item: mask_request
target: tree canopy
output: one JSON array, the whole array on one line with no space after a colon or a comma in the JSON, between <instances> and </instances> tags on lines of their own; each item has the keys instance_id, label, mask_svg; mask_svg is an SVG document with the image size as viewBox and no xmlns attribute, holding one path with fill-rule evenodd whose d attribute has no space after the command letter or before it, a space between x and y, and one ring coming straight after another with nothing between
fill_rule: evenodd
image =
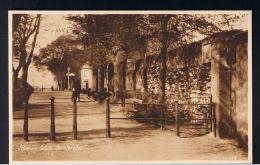
<instances>
[{"instance_id":1,"label":"tree canopy","mask_svg":"<svg viewBox=\"0 0 260 165\"><path fill-rule=\"evenodd\" d=\"M85 57L83 53L82 46L78 40L74 37L70 35L65 35L59 37L44 48L40 49L40 51L39 55L34 57L34 63L37 68L37 69L41 69L46 68L55 76L55 78L60 86L65 87L64 85L66 77L67 68L69 67L71 68L71 72L76 73L75 77L80 77L80 70L82 66L86 63Z\"/></svg>"},{"instance_id":2,"label":"tree canopy","mask_svg":"<svg viewBox=\"0 0 260 165\"><path fill-rule=\"evenodd\" d=\"M138 27L139 20L140 15L88 15L73 15L68 17L68 21L69 20L74 22L74 28L73 32L82 42L84 44L87 58L93 67L97 67L106 63L112 60L114 55L119 51L124 51L126 56L137 50L141 50L145 48L143 46L145 41L140 34Z\"/></svg>"},{"instance_id":3,"label":"tree canopy","mask_svg":"<svg viewBox=\"0 0 260 165\"><path fill-rule=\"evenodd\" d=\"M120 57L124 60L128 58L135 58L138 53L142 55L144 59L146 55L159 55L160 61L161 59L160 73L161 102L163 102L165 94L166 60L167 54L170 50L184 45L191 42L198 37L204 38L214 33L224 31L232 30L233 23L240 19L243 15L227 14L153 14L125 15L121 14L97 15L86 15L72 15L66 18L74 23L74 29L73 33L81 40L85 47L87 61L91 63L91 66L98 67L108 63L112 60L114 56ZM157 52L152 51L157 49Z\"/></svg>"},{"instance_id":4,"label":"tree canopy","mask_svg":"<svg viewBox=\"0 0 260 165\"><path fill-rule=\"evenodd\" d=\"M27 81L27 78L28 68L31 63L35 48L36 44L37 37L39 33L39 31L41 20L41 15L39 14L35 15L23 14L14 14L13 17L13 46L12 44L13 54L13 81L14 88L17 88L17 83L18 75L21 69L23 70L22 78L23 80L23 84L25 85ZM14 65L17 62L17 66Z\"/></svg>"}]
</instances>

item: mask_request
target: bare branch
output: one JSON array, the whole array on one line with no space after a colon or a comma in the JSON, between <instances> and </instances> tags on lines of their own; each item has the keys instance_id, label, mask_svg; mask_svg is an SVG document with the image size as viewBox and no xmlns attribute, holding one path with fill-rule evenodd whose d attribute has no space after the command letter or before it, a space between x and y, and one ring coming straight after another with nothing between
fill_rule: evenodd
<instances>
[{"instance_id":1,"label":"bare branch","mask_svg":"<svg viewBox=\"0 0 260 165\"><path fill-rule=\"evenodd\" d=\"M28 32L24 39L25 41L29 41L28 40L32 34L36 31L38 27L38 22L40 21L37 21L41 18L38 17L38 14L35 20L34 25L32 30L29 30L31 29L31 25L32 25L31 23L29 28L28 27Z\"/></svg>"},{"instance_id":2,"label":"bare branch","mask_svg":"<svg viewBox=\"0 0 260 165\"><path fill-rule=\"evenodd\" d=\"M36 44L37 37L39 33L39 29L41 20L41 16L42 15L38 14L35 22L35 28L36 32L35 32L32 44L31 50L29 54L28 59L26 63L27 67L31 62L32 58Z\"/></svg>"}]
</instances>

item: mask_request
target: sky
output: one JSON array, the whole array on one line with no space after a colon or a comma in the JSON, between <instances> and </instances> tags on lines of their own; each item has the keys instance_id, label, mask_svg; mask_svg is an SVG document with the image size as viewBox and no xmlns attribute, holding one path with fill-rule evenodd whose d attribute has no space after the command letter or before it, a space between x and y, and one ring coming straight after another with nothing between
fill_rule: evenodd
<instances>
[{"instance_id":1,"label":"sky","mask_svg":"<svg viewBox=\"0 0 260 165\"><path fill-rule=\"evenodd\" d=\"M71 23L65 19L65 15L56 15L58 14L52 15L48 15L44 14L43 17L40 28L39 33L37 40L37 46L35 50L35 54L39 53L40 48L44 48L45 47L60 36L71 32ZM29 68L28 75L28 81L31 85L36 86L42 87L43 86L49 88L55 85L54 80L54 76L47 70L43 71L39 71L31 64Z\"/></svg>"},{"instance_id":2,"label":"sky","mask_svg":"<svg viewBox=\"0 0 260 165\"><path fill-rule=\"evenodd\" d=\"M37 45L35 50L35 54L39 53L40 48L44 48L45 47L60 36L66 34L70 34L71 32L72 25L70 21L66 20L66 18L64 18L68 15L62 14L43 14L43 19L41 23L39 34L37 40ZM43 86L49 88L55 85L54 78L54 76L47 70L43 71L39 71L31 64L29 68L28 81L31 85L36 86L42 87ZM240 29L247 30L248 24L247 19L242 20L244 21L238 22L236 26L240 28Z\"/></svg>"}]
</instances>

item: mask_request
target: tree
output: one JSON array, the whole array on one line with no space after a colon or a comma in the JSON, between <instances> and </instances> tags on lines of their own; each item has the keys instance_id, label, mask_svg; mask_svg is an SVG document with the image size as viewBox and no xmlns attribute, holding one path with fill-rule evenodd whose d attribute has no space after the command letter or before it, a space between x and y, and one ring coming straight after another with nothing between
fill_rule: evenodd
<instances>
[{"instance_id":1,"label":"tree","mask_svg":"<svg viewBox=\"0 0 260 165\"><path fill-rule=\"evenodd\" d=\"M46 68L55 76L55 80L58 82L58 86L61 90L65 89L66 85L66 76L67 68L70 67L72 72L76 73L76 76L79 78L81 66L85 64L85 60L83 55L82 46L73 36L69 35L65 35L59 37L51 43L44 48L41 48L40 51L39 55L35 56L34 59L34 63L37 68L38 69L42 69Z\"/></svg>"},{"instance_id":2,"label":"tree","mask_svg":"<svg viewBox=\"0 0 260 165\"><path fill-rule=\"evenodd\" d=\"M14 14L13 17L13 24L12 22L13 26L13 33L16 31L21 20L21 17L24 15L20 14Z\"/></svg>"},{"instance_id":3,"label":"tree","mask_svg":"<svg viewBox=\"0 0 260 165\"><path fill-rule=\"evenodd\" d=\"M134 51L143 49L143 40L139 34L138 27L138 19L139 15L75 15L67 18L74 22L74 33L82 42L85 46L86 55L86 59L91 66L95 69L105 70L106 64L113 62L116 68L115 70L118 75L115 81L116 85L114 86L119 88L120 94L124 90L125 86L123 82L125 70L125 66L126 60L129 56L132 56ZM104 77L104 73L100 75L101 81Z\"/></svg>"},{"instance_id":4,"label":"tree","mask_svg":"<svg viewBox=\"0 0 260 165\"><path fill-rule=\"evenodd\" d=\"M137 19L137 15L74 15L67 18L69 20L74 22L74 28L73 32L83 44L88 52L86 55L89 62L92 62L93 67L102 65L112 59L110 57L112 53L112 49L115 47L119 48L127 52L130 52L133 46L138 46L136 41L141 39L138 38ZM103 64L100 60L101 57L103 60ZM95 56L92 55L95 54Z\"/></svg>"},{"instance_id":5,"label":"tree","mask_svg":"<svg viewBox=\"0 0 260 165\"><path fill-rule=\"evenodd\" d=\"M32 59L32 58L34 54L34 50L36 45L37 37L39 33L40 24L41 20L41 16L40 14L34 15L25 14L21 15L13 15L13 58L18 64L19 65L15 68L13 65L13 77L14 81L13 84L14 88L17 88L17 82L19 71L22 70L22 88L24 91L24 119L23 132L24 140L28 141L28 105L29 97L31 92L28 89L27 81L29 64L30 66Z\"/></svg>"},{"instance_id":6,"label":"tree","mask_svg":"<svg viewBox=\"0 0 260 165\"><path fill-rule=\"evenodd\" d=\"M34 50L36 45L37 36L38 36L41 18L41 14L35 15L37 16L33 15L24 14L22 15L17 14L13 15L13 56L14 62L18 63L17 67L13 66L13 84L14 88L17 88L17 83L18 75L21 69L22 69L23 72L22 77L23 81L23 85L25 85L27 81L27 78L28 68L31 62L32 58L34 54Z\"/></svg>"}]
</instances>

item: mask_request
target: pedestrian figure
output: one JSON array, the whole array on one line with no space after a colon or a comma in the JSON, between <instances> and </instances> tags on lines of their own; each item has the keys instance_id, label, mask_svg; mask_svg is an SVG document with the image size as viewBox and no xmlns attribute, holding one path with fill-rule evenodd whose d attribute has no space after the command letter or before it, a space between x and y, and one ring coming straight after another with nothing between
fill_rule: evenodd
<instances>
[{"instance_id":1,"label":"pedestrian figure","mask_svg":"<svg viewBox=\"0 0 260 165\"><path fill-rule=\"evenodd\" d=\"M86 85L86 89L90 88L89 87L88 82L88 80L85 85Z\"/></svg>"},{"instance_id":2,"label":"pedestrian figure","mask_svg":"<svg viewBox=\"0 0 260 165\"><path fill-rule=\"evenodd\" d=\"M54 91L54 87L52 85L51 87L51 91Z\"/></svg>"},{"instance_id":3,"label":"pedestrian figure","mask_svg":"<svg viewBox=\"0 0 260 165\"><path fill-rule=\"evenodd\" d=\"M72 102L74 98L78 100L78 103L80 101L80 97L81 85L79 80L77 80L73 83L72 94Z\"/></svg>"}]
</instances>

